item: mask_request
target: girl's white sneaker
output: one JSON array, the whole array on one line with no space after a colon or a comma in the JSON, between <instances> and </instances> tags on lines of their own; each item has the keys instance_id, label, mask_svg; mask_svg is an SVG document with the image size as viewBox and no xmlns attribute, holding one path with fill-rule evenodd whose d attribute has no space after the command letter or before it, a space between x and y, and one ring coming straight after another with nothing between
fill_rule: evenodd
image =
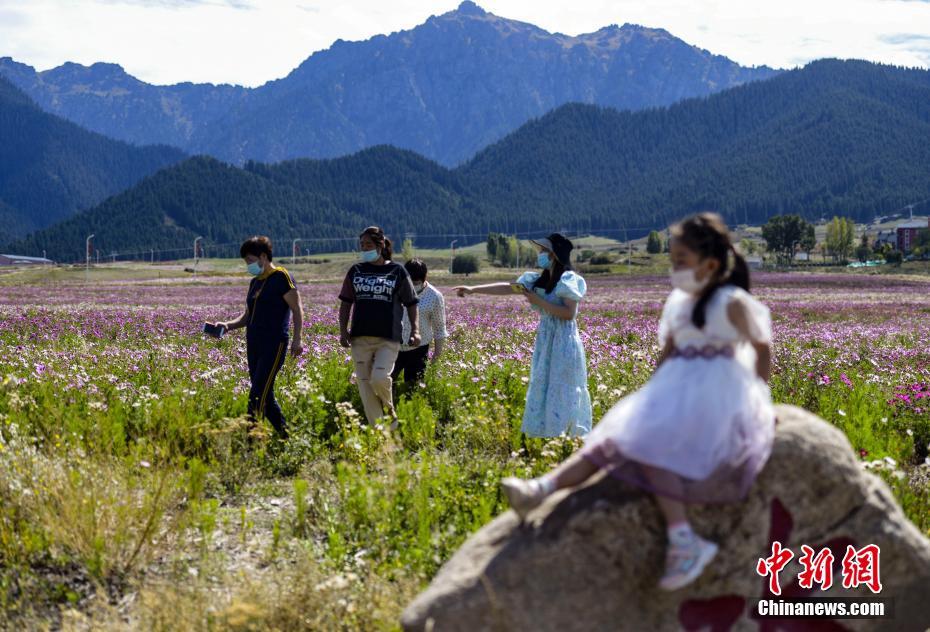
<instances>
[{"instance_id":1,"label":"girl's white sneaker","mask_svg":"<svg viewBox=\"0 0 930 632\"><path fill-rule=\"evenodd\" d=\"M667 553L665 573L659 582L659 587L664 590L670 591L679 589L693 582L702 572L707 565L715 556L718 551L718 545L694 535L690 543L683 545L670 545Z\"/></svg>"},{"instance_id":2,"label":"girl's white sneaker","mask_svg":"<svg viewBox=\"0 0 930 632\"><path fill-rule=\"evenodd\" d=\"M540 505L545 498L545 494L541 487L536 480L526 480L514 477L508 477L501 480L502 488L507 498L510 505L522 520L531 510Z\"/></svg>"}]
</instances>

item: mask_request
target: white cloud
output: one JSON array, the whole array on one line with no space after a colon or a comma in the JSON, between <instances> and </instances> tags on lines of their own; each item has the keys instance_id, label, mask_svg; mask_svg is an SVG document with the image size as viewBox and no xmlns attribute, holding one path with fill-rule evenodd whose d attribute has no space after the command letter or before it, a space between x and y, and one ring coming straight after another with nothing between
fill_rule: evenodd
<instances>
[{"instance_id":1,"label":"white cloud","mask_svg":"<svg viewBox=\"0 0 930 632\"><path fill-rule=\"evenodd\" d=\"M238 9L251 9L255 7L245 0L97 0L105 4L123 4L134 5L149 8L169 8L182 9L208 5Z\"/></svg>"},{"instance_id":2,"label":"white cloud","mask_svg":"<svg viewBox=\"0 0 930 632\"><path fill-rule=\"evenodd\" d=\"M885 36L909 32L930 33L930 4L924 1L886 0L725 0L653 0L649 2L634 0L577 0L571 3L539 3L532 0L488 0L487 5L508 9L511 17L526 20L535 14L537 23L548 29L556 28L570 33L591 31L608 22L628 22L663 28L688 42L747 65L791 67L822 57L859 58L905 65L930 65L920 54L919 47L899 46L880 39Z\"/></svg>"},{"instance_id":3,"label":"white cloud","mask_svg":"<svg viewBox=\"0 0 930 632\"><path fill-rule=\"evenodd\" d=\"M153 0L0 0L0 53L45 70L69 60L87 64L97 61L119 62L130 73L152 83L171 83L185 80L238 83L253 86L285 75L313 52L327 48L337 39L356 40L413 27L430 16L454 9L458 1L365 0ZM628 22L663 28L690 43L748 65L795 66L820 57L860 58L909 66L930 66L930 46L919 34L930 33L930 1L921 0L745 0L576 0L572 2L532 0L486 0L478 3L495 14L536 24L548 30L574 34L593 31L607 24Z\"/></svg>"}]
</instances>

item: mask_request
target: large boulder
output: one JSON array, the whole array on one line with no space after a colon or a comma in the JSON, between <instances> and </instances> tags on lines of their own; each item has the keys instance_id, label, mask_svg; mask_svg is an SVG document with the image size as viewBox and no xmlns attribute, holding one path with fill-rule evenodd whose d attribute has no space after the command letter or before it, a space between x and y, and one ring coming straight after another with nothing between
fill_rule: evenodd
<instances>
[{"instance_id":1,"label":"large boulder","mask_svg":"<svg viewBox=\"0 0 930 632\"><path fill-rule=\"evenodd\" d=\"M504 513L472 536L438 573L432 584L407 607L401 620L405 631L491 630L761 630L926 630L930 624L930 543L904 515L884 481L864 470L842 431L796 406L777 406L779 420L772 455L746 500L738 505L692 507L688 512L696 532L720 544L720 553L695 583L671 594L655 587L663 567L666 544L665 527L653 497L605 475L578 489L555 494L522 524L512 510ZM758 559L769 556L774 539L794 551L795 559L779 574L783 596L893 598L894 619L804 620L788 625L755 618L754 600L768 596L768 581L755 572ZM874 596L866 586L844 590L840 565L849 544L857 548L870 544L879 545L882 592ZM832 550L836 558L833 588L826 592L801 589L796 583L802 544Z\"/></svg>"}]
</instances>

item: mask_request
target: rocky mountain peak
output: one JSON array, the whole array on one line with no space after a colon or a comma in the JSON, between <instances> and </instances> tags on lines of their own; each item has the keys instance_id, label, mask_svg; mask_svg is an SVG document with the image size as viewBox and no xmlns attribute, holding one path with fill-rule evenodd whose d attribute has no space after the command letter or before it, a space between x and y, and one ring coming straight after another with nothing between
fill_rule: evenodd
<instances>
[{"instance_id":1,"label":"rocky mountain peak","mask_svg":"<svg viewBox=\"0 0 930 632\"><path fill-rule=\"evenodd\" d=\"M487 15L487 12L477 4L470 0L464 0L454 12L464 16L483 16Z\"/></svg>"}]
</instances>

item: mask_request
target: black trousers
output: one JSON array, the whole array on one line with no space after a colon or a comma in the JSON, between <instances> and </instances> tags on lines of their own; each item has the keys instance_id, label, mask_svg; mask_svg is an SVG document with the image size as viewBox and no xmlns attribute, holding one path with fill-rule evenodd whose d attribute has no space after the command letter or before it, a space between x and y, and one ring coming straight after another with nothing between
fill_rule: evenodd
<instances>
[{"instance_id":1,"label":"black trousers","mask_svg":"<svg viewBox=\"0 0 930 632\"><path fill-rule=\"evenodd\" d=\"M284 341L247 341L247 358L251 384L248 407L248 414L253 420L262 417L266 418L280 435L287 437L286 423L279 405L274 397L274 381L286 358L288 342Z\"/></svg>"},{"instance_id":2,"label":"black trousers","mask_svg":"<svg viewBox=\"0 0 930 632\"><path fill-rule=\"evenodd\" d=\"M412 350L399 352L391 376L395 384L401 372L404 372L404 382L408 385L414 384L420 381L426 372L429 348L428 344Z\"/></svg>"}]
</instances>

